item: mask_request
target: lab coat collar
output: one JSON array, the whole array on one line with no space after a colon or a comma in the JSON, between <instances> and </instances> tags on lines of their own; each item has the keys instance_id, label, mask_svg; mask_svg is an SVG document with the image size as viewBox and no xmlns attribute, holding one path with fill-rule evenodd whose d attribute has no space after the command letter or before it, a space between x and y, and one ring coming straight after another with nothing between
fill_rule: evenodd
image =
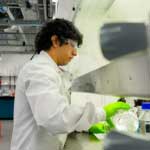
<instances>
[{"instance_id":1,"label":"lab coat collar","mask_svg":"<svg viewBox=\"0 0 150 150\"><path fill-rule=\"evenodd\" d=\"M46 57L44 58L48 58L47 59L51 64L55 70L59 73L61 72L59 71L61 71L59 67L55 62L49 54L48 56L48 53L43 50L40 52L40 55Z\"/></svg>"},{"instance_id":2,"label":"lab coat collar","mask_svg":"<svg viewBox=\"0 0 150 150\"><path fill-rule=\"evenodd\" d=\"M40 52L40 55L46 57L44 58L48 58L46 59L51 63L55 70L59 73L64 73L68 72L70 74L67 70L62 67L57 65L50 55L48 55L48 53L43 50Z\"/></svg>"}]
</instances>

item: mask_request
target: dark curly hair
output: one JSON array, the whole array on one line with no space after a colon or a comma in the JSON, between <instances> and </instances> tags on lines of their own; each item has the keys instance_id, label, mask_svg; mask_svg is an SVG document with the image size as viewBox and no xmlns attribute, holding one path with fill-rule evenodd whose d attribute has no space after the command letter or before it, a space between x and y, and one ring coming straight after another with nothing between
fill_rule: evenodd
<instances>
[{"instance_id":1,"label":"dark curly hair","mask_svg":"<svg viewBox=\"0 0 150 150\"><path fill-rule=\"evenodd\" d=\"M40 31L37 34L35 38L35 45L36 53L39 54L41 50L45 50L45 51L49 49L52 45L51 38L53 35L57 35L57 36L59 40L61 45L65 43L67 39L70 39L77 42L78 46L82 44L82 40L83 36L82 35L79 31L73 24L73 23L67 20L63 19L54 19L50 21L45 23L42 27Z\"/></svg>"}]
</instances>

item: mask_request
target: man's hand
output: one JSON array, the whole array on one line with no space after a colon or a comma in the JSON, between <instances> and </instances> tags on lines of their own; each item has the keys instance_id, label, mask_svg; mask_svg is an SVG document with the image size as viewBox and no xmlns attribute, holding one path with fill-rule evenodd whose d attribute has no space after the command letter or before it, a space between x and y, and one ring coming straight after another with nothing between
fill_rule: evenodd
<instances>
[{"instance_id":1,"label":"man's hand","mask_svg":"<svg viewBox=\"0 0 150 150\"><path fill-rule=\"evenodd\" d=\"M105 106L104 105L104 109L106 113L106 118L109 118L116 114L118 110L129 110L130 109L130 105L128 103L120 102L114 102L109 104Z\"/></svg>"},{"instance_id":2,"label":"man's hand","mask_svg":"<svg viewBox=\"0 0 150 150\"><path fill-rule=\"evenodd\" d=\"M100 122L95 124L90 127L89 132L92 133L107 133L111 129L115 127L112 121L111 122L111 117L115 115L118 111L119 110L128 110L130 109L130 105L126 103L122 102L114 102L109 104L105 106L104 105L104 109L106 113L106 121L104 122Z\"/></svg>"},{"instance_id":3,"label":"man's hand","mask_svg":"<svg viewBox=\"0 0 150 150\"><path fill-rule=\"evenodd\" d=\"M115 115L118 111L119 110L129 110L131 108L129 104L128 103L120 102L114 102L109 104L105 106L104 105L104 109L106 113L106 120L109 124L111 127L115 127L114 126L111 120L111 117Z\"/></svg>"}]
</instances>

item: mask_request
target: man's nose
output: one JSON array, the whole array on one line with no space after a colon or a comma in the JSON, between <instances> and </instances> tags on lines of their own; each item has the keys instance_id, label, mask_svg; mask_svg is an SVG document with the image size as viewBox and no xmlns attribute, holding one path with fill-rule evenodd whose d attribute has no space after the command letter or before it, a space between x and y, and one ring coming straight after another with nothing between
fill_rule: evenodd
<instances>
[{"instance_id":1,"label":"man's nose","mask_svg":"<svg viewBox=\"0 0 150 150\"><path fill-rule=\"evenodd\" d=\"M73 50L73 54L72 52L73 56L77 56L77 51L75 50Z\"/></svg>"}]
</instances>

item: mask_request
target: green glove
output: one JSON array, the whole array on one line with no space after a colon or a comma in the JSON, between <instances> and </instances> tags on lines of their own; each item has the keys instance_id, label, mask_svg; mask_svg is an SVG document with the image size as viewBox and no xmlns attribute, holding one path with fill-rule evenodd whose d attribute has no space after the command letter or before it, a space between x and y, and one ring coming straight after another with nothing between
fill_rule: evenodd
<instances>
[{"instance_id":1,"label":"green glove","mask_svg":"<svg viewBox=\"0 0 150 150\"><path fill-rule=\"evenodd\" d=\"M106 113L106 121L104 122L100 122L93 125L89 128L89 132L92 133L108 133L106 132L110 131L110 129L114 128L114 124L112 122L111 117L117 113L117 111L122 109L123 110L128 110L130 109L130 105L126 103L122 102L114 102L109 104L105 106L104 105L104 109Z\"/></svg>"},{"instance_id":2,"label":"green glove","mask_svg":"<svg viewBox=\"0 0 150 150\"><path fill-rule=\"evenodd\" d=\"M89 133L107 133L111 128L107 122L101 122L97 123L93 125L89 128Z\"/></svg>"},{"instance_id":3,"label":"green glove","mask_svg":"<svg viewBox=\"0 0 150 150\"><path fill-rule=\"evenodd\" d=\"M129 110L130 109L130 105L128 103L120 102L114 102L109 104L105 106L104 105L104 109L106 113L106 118L110 118L111 117L117 113L117 111L122 109L123 110Z\"/></svg>"},{"instance_id":4,"label":"green glove","mask_svg":"<svg viewBox=\"0 0 150 150\"><path fill-rule=\"evenodd\" d=\"M113 126L114 128L113 122L112 124L111 117L114 116L117 112L119 110L129 110L130 109L130 105L126 103L122 102L114 102L109 104L105 106L104 105L104 109L106 113L106 120L112 128Z\"/></svg>"}]
</instances>

